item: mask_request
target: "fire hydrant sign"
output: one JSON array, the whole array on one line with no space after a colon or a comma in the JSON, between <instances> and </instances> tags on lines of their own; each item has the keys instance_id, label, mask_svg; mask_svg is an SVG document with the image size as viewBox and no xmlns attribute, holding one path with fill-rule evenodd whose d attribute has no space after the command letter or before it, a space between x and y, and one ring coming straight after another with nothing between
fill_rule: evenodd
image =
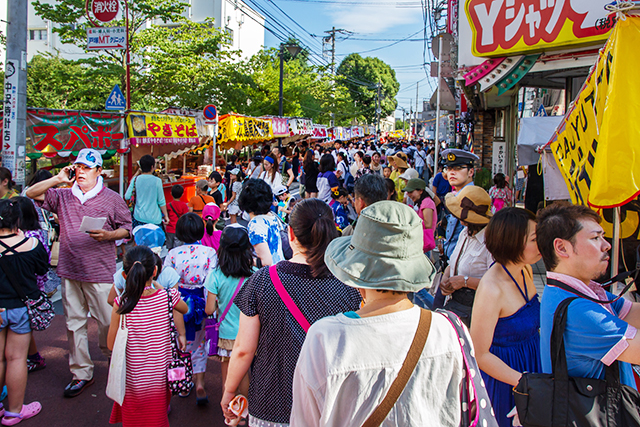
<instances>
[{"instance_id":1,"label":"fire hydrant sign","mask_svg":"<svg viewBox=\"0 0 640 427\"><path fill-rule=\"evenodd\" d=\"M125 27L100 27L98 28L87 28L87 50L116 49L126 49L126 31Z\"/></svg>"},{"instance_id":2,"label":"fire hydrant sign","mask_svg":"<svg viewBox=\"0 0 640 427\"><path fill-rule=\"evenodd\" d=\"M107 23L114 19L117 15L119 10L119 0L93 0L91 6L91 10L94 16L97 20L102 22Z\"/></svg>"}]
</instances>

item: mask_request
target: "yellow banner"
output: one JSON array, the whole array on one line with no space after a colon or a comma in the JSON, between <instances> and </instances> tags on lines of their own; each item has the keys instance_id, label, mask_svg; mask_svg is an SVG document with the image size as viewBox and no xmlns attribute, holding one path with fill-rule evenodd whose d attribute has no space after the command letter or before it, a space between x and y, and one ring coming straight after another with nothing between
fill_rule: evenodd
<instances>
[{"instance_id":1,"label":"yellow banner","mask_svg":"<svg viewBox=\"0 0 640 427\"><path fill-rule=\"evenodd\" d=\"M133 144L195 144L199 143L198 134L194 117L147 113L132 113L127 115L126 120L130 141Z\"/></svg>"},{"instance_id":2,"label":"yellow banner","mask_svg":"<svg viewBox=\"0 0 640 427\"><path fill-rule=\"evenodd\" d=\"M588 78L574 105L565 119L564 125L556 139L550 145L569 189L573 203L602 208L620 206L636 198L640 190L640 125L640 83L637 78L637 48L640 44L640 18L629 17L617 23L593 71Z\"/></svg>"},{"instance_id":3,"label":"yellow banner","mask_svg":"<svg viewBox=\"0 0 640 427\"><path fill-rule=\"evenodd\" d=\"M226 148L237 147L239 142L243 145L247 145L272 139L274 138L271 120L260 119L246 116L230 115L222 117L219 123L218 134L218 139L217 143Z\"/></svg>"}]
</instances>

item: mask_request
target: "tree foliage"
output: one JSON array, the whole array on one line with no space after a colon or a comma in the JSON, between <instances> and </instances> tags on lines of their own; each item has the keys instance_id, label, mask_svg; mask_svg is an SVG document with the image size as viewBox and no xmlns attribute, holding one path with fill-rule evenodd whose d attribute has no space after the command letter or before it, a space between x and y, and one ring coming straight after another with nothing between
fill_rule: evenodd
<instances>
[{"instance_id":1,"label":"tree foliage","mask_svg":"<svg viewBox=\"0 0 640 427\"><path fill-rule=\"evenodd\" d=\"M377 84L381 85L380 100L381 117L386 117L394 113L397 106L395 97L398 92L400 85L396 78L394 70L387 64L378 58L369 57L363 58L358 54L354 53L345 57L337 69L341 84L349 90L356 106L367 121L374 122L376 118L377 98Z\"/></svg>"}]
</instances>

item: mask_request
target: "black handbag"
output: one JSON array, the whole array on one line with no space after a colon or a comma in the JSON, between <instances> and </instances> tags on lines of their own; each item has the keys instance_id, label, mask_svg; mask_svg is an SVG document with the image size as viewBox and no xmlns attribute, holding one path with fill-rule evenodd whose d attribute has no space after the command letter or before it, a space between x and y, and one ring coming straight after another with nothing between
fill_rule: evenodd
<instances>
[{"instance_id":1,"label":"black handbag","mask_svg":"<svg viewBox=\"0 0 640 427\"><path fill-rule=\"evenodd\" d=\"M515 403L520 421L523 427L552 427L561 426L584 427L607 427L640 426L640 394L633 388L620 383L619 362L615 362L610 366L605 366L605 380L596 379L569 377L564 344L564 331L566 326L568 307L577 297L564 299L556 309L551 337L551 358L553 365L553 374L531 373L524 373L514 390ZM576 290L570 289L573 293L578 294Z\"/></svg>"}]
</instances>

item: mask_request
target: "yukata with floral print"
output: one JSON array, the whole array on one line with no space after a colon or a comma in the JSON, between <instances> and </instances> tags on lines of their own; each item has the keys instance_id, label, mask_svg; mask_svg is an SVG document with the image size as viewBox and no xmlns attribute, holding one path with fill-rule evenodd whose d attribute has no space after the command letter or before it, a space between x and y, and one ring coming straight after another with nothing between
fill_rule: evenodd
<instances>
[{"instance_id":1,"label":"yukata with floral print","mask_svg":"<svg viewBox=\"0 0 640 427\"><path fill-rule=\"evenodd\" d=\"M184 316L187 342L187 350L191 355L194 374L204 373L206 369L207 357L208 352L205 346L205 333L204 324L205 314L204 310L206 306L204 284L206 278L217 266L217 258L216 251L212 248L198 244L186 244L170 250L164 261L164 267L171 267L175 269L180 277L178 284L182 299L187 303L189 310Z\"/></svg>"}]
</instances>

